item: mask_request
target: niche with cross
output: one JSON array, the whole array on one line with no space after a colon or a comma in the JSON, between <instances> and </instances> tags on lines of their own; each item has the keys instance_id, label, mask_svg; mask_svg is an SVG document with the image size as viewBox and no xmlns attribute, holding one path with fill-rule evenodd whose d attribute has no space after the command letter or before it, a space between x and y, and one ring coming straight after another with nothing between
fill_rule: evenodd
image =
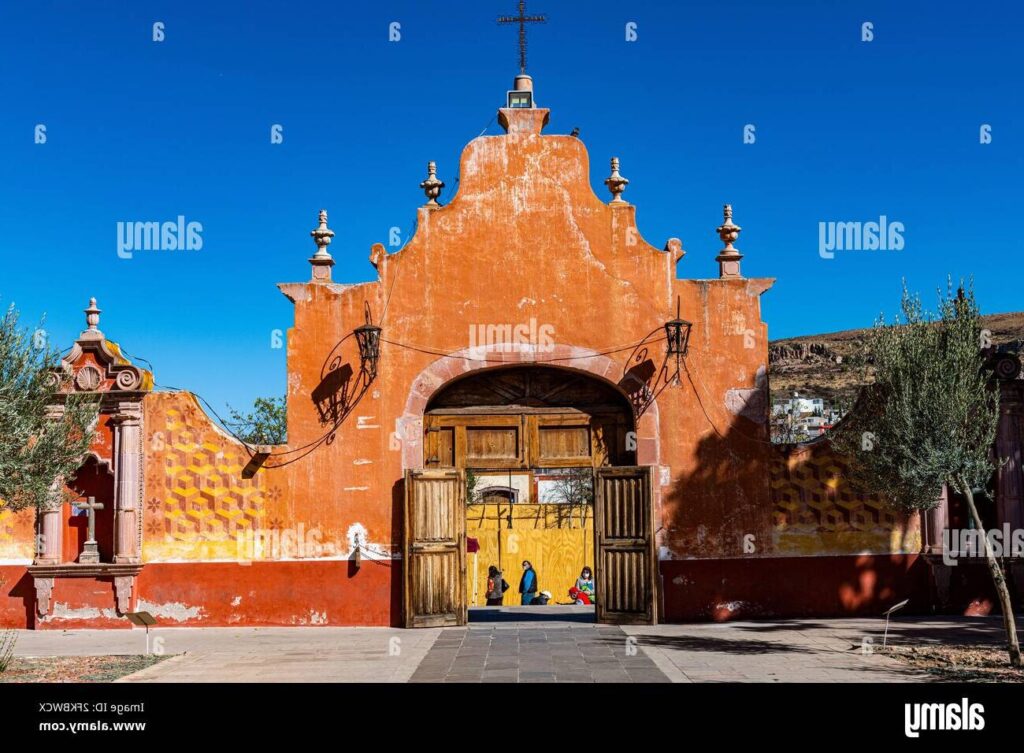
<instances>
[{"instance_id":1,"label":"niche with cross","mask_svg":"<svg viewBox=\"0 0 1024 753\"><path fill-rule=\"evenodd\" d=\"M73 501L64 505L63 562L86 562L90 555L83 556L89 536L89 520L92 515L98 562L113 563L115 530L114 525L114 475L108 463L90 455L76 473L68 485L75 495Z\"/></svg>"}]
</instances>

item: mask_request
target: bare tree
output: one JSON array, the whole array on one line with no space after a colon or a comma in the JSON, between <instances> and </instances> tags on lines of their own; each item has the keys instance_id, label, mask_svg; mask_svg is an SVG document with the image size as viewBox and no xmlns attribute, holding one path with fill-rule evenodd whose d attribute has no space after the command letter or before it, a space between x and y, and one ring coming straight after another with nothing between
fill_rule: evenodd
<instances>
[{"instance_id":1,"label":"bare tree","mask_svg":"<svg viewBox=\"0 0 1024 753\"><path fill-rule=\"evenodd\" d=\"M570 468L556 479L551 486L550 497L554 502L569 506L570 510L578 510L580 514L581 527L585 525L587 508L593 503L593 468Z\"/></svg>"}]
</instances>

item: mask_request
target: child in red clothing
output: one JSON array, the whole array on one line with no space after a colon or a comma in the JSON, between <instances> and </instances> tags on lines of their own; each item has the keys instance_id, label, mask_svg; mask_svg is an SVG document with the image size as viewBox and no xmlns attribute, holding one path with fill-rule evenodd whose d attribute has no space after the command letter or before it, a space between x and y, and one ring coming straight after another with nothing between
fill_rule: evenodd
<instances>
[{"instance_id":1,"label":"child in red clothing","mask_svg":"<svg viewBox=\"0 0 1024 753\"><path fill-rule=\"evenodd\" d=\"M575 587L569 589L568 595L572 599L575 605L591 605L592 603L586 593Z\"/></svg>"}]
</instances>

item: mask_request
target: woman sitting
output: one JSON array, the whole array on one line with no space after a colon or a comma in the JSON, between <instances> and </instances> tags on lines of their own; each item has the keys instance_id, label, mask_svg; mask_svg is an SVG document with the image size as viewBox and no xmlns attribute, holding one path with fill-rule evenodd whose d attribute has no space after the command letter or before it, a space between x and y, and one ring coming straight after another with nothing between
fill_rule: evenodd
<instances>
[{"instance_id":1,"label":"woman sitting","mask_svg":"<svg viewBox=\"0 0 1024 753\"><path fill-rule=\"evenodd\" d=\"M588 603L595 603L595 584L590 566L584 566L579 577L576 582L575 588L585 594L589 599Z\"/></svg>"}]
</instances>

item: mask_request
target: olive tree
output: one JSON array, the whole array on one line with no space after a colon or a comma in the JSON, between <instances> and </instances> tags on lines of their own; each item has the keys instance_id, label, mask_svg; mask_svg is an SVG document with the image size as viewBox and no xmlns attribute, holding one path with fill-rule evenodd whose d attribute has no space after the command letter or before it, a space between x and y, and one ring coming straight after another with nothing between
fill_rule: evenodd
<instances>
[{"instance_id":1,"label":"olive tree","mask_svg":"<svg viewBox=\"0 0 1024 753\"><path fill-rule=\"evenodd\" d=\"M34 330L20 327L18 311L11 305L0 321L0 507L15 511L32 508L39 510L51 509L69 500L70 494L63 484L78 470L91 442L98 412L98 399L94 396L61 393L68 377L59 368L59 353L49 346L45 331L41 327ZM63 406L62 410L54 410L54 406Z\"/></svg>"},{"instance_id":2,"label":"olive tree","mask_svg":"<svg viewBox=\"0 0 1024 753\"><path fill-rule=\"evenodd\" d=\"M834 440L838 448L852 458L852 480L861 490L879 495L895 509L905 512L930 510L938 504L943 485L947 485L963 497L976 530L985 531L975 498L975 490L987 488L997 464L992 455L999 413L997 389L993 390L983 366L981 320L973 289L952 291L951 287L940 294L936 314L924 310L919 296L912 295L904 288L900 315L889 325L881 318L866 341L874 380L862 393L860 406L838 428ZM988 536L981 535L982 549L1002 611L1011 665L1021 667L1021 655L1010 596L1005 577Z\"/></svg>"}]
</instances>

